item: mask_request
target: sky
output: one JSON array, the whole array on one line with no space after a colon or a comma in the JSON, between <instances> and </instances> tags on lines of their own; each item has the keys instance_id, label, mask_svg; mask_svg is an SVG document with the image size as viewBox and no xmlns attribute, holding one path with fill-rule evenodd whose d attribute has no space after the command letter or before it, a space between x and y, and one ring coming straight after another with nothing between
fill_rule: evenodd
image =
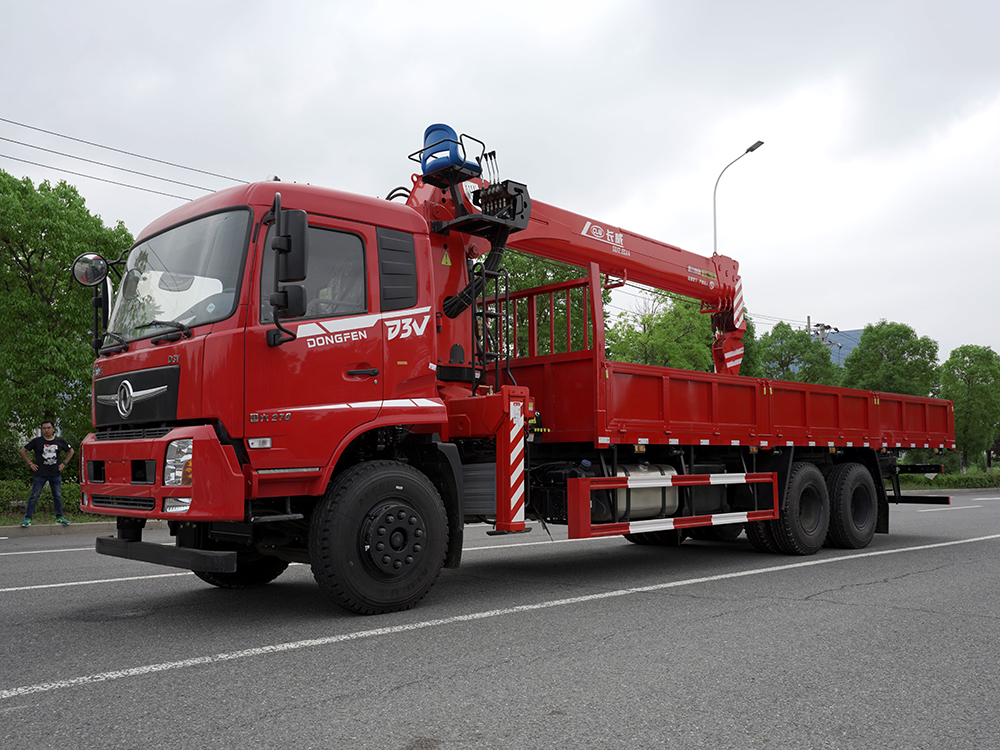
<instances>
[{"instance_id":1,"label":"sky","mask_svg":"<svg viewBox=\"0 0 1000 750\"><path fill-rule=\"evenodd\" d=\"M802 328L807 320L849 330L886 320L904 323L939 343L939 360L964 343L1000 349L995 313L1000 254L1000 4L993 0L813 0L510 1L506 3L176 0L170 3L0 0L5 33L0 59L0 168L20 178L71 182L107 225L123 221L133 234L186 199L268 175L381 197L409 180L425 126L442 121L483 141L497 153L501 177L526 183L533 198L708 256L717 251L740 262L745 302L761 334L780 319ZM713 189L722 169L758 139L765 144L730 167L718 183L713 235ZM188 184L180 185L87 162L82 158ZM95 177L166 193L172 197L99 181ZM616 306L639 306L637 298L618 295Z\"/></svg>"}]
</instances>

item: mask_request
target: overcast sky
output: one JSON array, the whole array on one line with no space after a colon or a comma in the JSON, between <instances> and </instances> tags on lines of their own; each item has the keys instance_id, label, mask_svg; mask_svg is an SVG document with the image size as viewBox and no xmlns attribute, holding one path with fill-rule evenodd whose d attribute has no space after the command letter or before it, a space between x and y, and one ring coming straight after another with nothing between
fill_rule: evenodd
<instances>
[{"instance_id":1,"label":"overcast sky","mask_svg":"<svg viewBox=\"0 0 1000 750\"><path fill-rule=\"evenodd\" d=\"M426 124L445 121L496 149L502 177L525 182L534 198L706 255L713 253L712 192L720 171L759 138L766 144L727 170L718 187L718 251L740 261L746 304L764 332L779 318L800 326L809 318L847 330L885 319L902 322L939 342L942 362L954 347L969 343L1000 349L996 318L1000 239L1000 4L994 0L742 1L432 3L428 2L113 2L2 2L0 118L249 182L269 175L380 196L407 182L414 166L405 156L419 148ZM215 190L235 183L127 156L0 121L0 169L36 181L65 179L78 187L90 209L111 225L122 219L133 234L182 201L57 171L56 167L193 199L207 192L94 165L10 142L54 150Z\"/></svg>"}]
</instances>

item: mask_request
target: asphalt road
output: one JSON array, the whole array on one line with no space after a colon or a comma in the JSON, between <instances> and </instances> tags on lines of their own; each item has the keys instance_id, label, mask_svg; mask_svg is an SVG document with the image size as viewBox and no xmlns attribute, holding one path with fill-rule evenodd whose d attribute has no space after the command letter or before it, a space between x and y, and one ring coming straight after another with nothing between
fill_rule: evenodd
<instances>
[{"instance_id":1,"label":"asphalt road","mask_svg":"<svg viewBox=\"0 0 1000 750\"><path fill-rule=\"evenodd\" d=\"M367 618L345 614L322 598L307 566L296 565L267 587L245 592L217 590L185 572L96 555L86 535L0 539L0 745L4 748L376 748L418 750L437 748L985 748L1000 745L998 615L1000 596L1000 492L954 491L952 506L893 506L890 536L878 535L868 550L826 550L807 558L760 554L743 537L732 545L689 541L677 549L637 546L620 539L552 542L539 527L527 535L497 540L470 526L462 569L443 573L427 598L410 612ZM146 535L166 543L166 531Z\"/></svg>"}]
</instances>

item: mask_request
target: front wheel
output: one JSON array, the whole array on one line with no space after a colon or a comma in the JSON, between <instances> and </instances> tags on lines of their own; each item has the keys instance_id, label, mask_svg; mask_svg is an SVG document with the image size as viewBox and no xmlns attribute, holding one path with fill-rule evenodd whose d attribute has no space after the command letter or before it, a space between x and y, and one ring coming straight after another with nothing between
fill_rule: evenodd
<instances>
[{"instance_id":1,"label":"front wheel","mask_svg":"<svg viewBox=\"0 0 1000 750\"><path fill-rule=\"evenodd\" d=\"M437 489L425 475L408 465L393 461L374 461L351 467L335 480L313 514L309 544L311 566L315 580L341 607L362 614L378 614L411 608L424 596L434 583L443 564L448 544L448 526L446 513Z\"/></svg>"},{"instance_id":2,"label":"front wheel","mask_svg":"<svg viewBox=\"0 0 1000 750\"><path fill-rule=\"evenodd\" d=\"M276 557L264 555L251 548L247 548L237 551L237 570L233 572L215 572L193 571L195 575L204 581L220 588L235 589L243 589L261 586L271 582L287 569L289 563Z\"/></svg>"}]
</instances>

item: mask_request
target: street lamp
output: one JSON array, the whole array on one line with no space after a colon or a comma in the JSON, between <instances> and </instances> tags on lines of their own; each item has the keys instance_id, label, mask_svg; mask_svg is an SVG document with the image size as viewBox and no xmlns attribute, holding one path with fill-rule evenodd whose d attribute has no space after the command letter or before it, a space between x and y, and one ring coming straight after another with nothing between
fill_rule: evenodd
<instances>
[{"instance_id":1,"label":"street lamp","mask_svg":"<svg viewBox=\"0 0 1000 750\"><path fill-rule=\"evenodd\" d=\"M759 140L745 150L745 152L728 164L722 171L717 179L713 193L713 254L717 254L717 239L716 216L716 194L719 181L723 173L733 164L745 155L754 151L764 144Z\"/></svg>"}]
</instances>

